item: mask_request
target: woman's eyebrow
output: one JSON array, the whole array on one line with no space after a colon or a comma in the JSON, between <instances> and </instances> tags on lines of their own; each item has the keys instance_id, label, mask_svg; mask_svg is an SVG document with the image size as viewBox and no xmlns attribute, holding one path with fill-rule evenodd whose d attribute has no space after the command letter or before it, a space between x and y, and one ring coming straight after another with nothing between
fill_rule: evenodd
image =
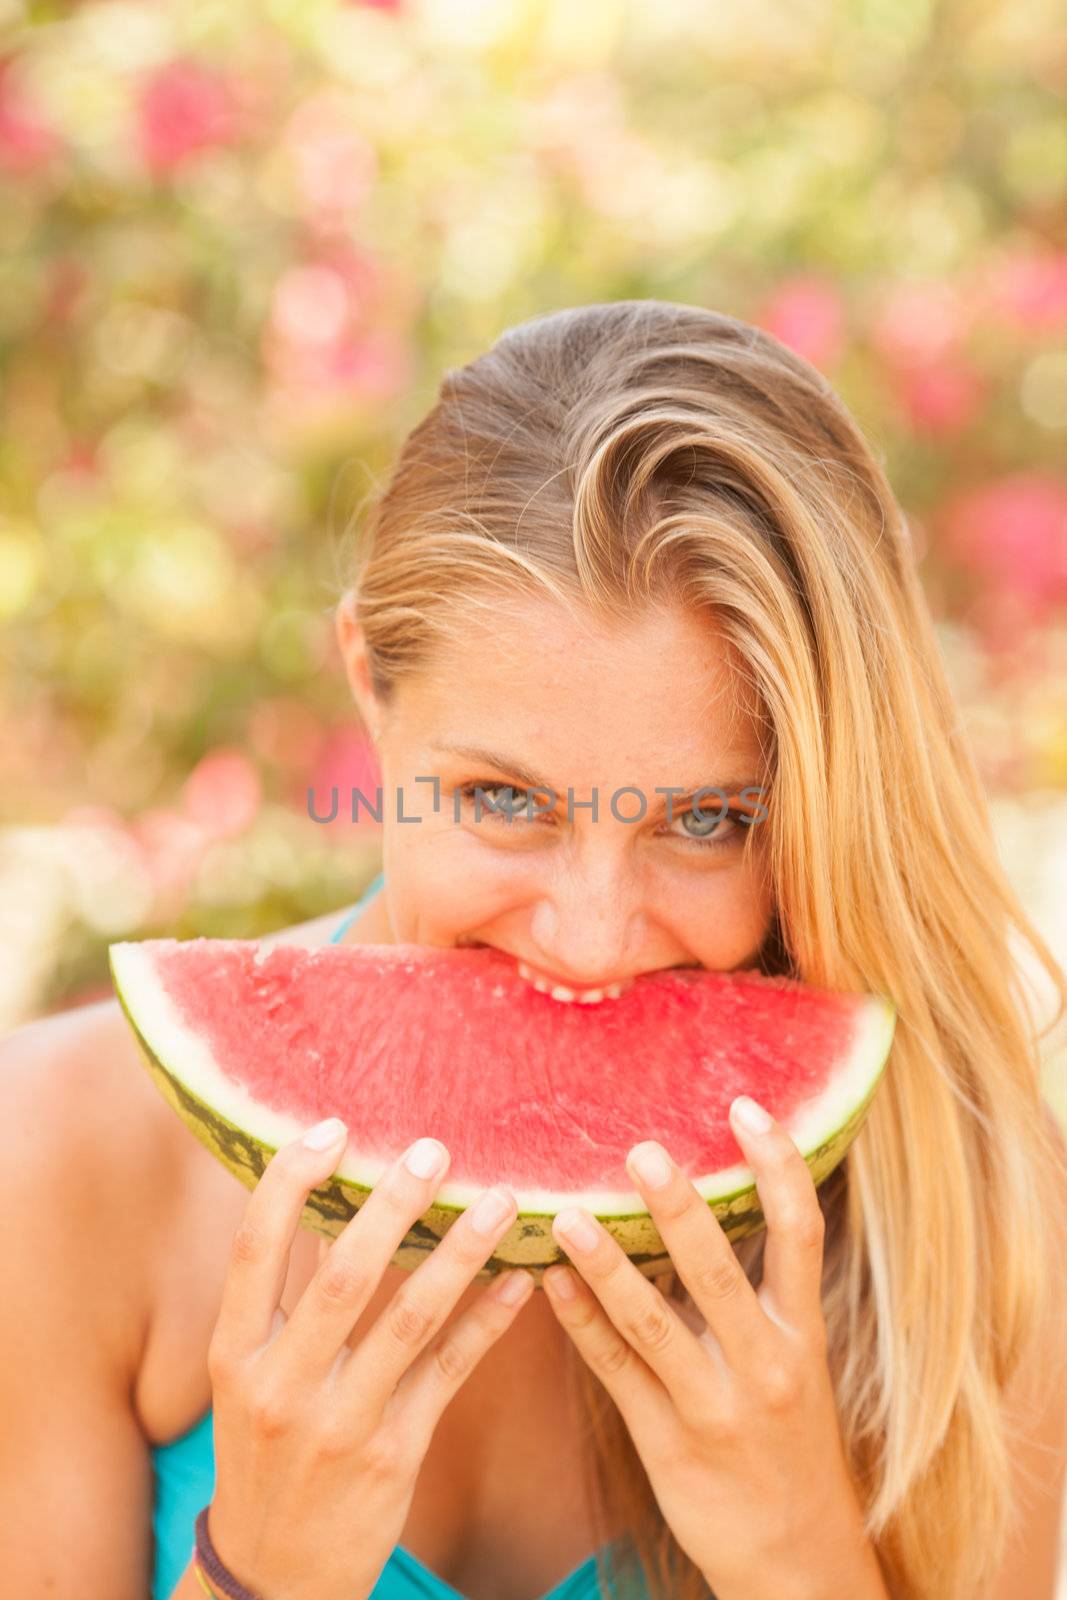
<instances>
[{"instance_id":1,"label":"woman's eyebrow","mask_svg":"<svg viewBox=\"0 0 1067 1600\"><path fill-rule=\"evenodd\" d=\"M511 773L530 788L550 791L557 796L565 792L567 786L557 786L534 773L523 763L506 753L475 745L442 743L429 746L433 750L462 757L471 761ZM702 790L723 791L729 798L738 795L745 789L760 789L759 779L748 777L729 777L713 781L705 780L687 785L661 785L674 791L674 803L684 803ZM649 803L653 802L653 796L645 796Z\"/></svg>"}]
</instances>

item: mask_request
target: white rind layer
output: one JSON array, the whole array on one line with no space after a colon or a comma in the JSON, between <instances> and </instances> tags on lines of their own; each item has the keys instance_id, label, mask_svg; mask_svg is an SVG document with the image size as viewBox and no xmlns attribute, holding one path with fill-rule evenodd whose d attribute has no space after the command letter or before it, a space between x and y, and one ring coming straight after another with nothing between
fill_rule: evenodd
<instances>
[{"instance_id":1,"label":"white rind layer","mask_svg":"<svg viewBox=\"0 0 1067 1600\"><path fill-rule=\"evenodd\" d=\"M150 1049L189 1093L213 1111L272 1150L298 1139L308 1124L264 1105L220 1070L204 1039L183 1022L142 942L120 942L109 947L114 980ZM868 996L857 1014L857 1032L847 1061L824 1091L806 1103L787 1129L805 1158L831 1140L870 1093L887 1059L895 1026L895 1009L879 996ZM691 1181L706 1201L721 1200L752 1186L756 1177L748 1164L740 1163ZM648 1213L637 1190L582 1190L581 1204L600 1217ZM396 1157L379 1162L361 1156L350 1144L333 1170L336 1176L362 1188L371 1188ZM554 1214L574 1201L576 1192L514 1188L519 1214ZM481 1192L481 1186L444 1180L434 1195L437 1206L466 1209Z\"/></svg>"}]
</instances>

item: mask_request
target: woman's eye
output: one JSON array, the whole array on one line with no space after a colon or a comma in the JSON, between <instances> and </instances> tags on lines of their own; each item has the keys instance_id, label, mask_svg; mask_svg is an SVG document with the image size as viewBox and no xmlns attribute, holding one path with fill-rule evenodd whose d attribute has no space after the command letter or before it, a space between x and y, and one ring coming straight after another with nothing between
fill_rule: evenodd
<instances>
[{"instance_id":1,"label":"woman's eye","mask_svg":"<svg viewBox=\"0 0 1067 1600\"><path fill-rule=\"evenodd\" d=\"M701 848L725 848L734 844L739 833L739 819L745 814L732 810L723 813L708 811L699 813L695 810L690 810L673 819L675 823L682 825L683 833L674 837L681 837L683 841Z\"/></svg>"},{"instance_id":2,"label":"woman's eye","mask_svg":"<svg viewBox=\"0 0 1067 1600\"><path fill-rule=\"evenodd\" d=\"M529 809L531 821L535 814L531 797L532 791L502 784L471 783L460 787L460 794L473 805L477 804L477 815L507 821L526 816Z\"/></svg>"}]
</instances>

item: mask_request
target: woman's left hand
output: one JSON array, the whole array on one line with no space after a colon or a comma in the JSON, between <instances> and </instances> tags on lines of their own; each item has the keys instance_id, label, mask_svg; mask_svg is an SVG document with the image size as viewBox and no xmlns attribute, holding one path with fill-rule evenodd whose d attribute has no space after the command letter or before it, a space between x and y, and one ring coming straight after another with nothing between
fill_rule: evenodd
<instances>
[{"instance_id":1,"label":"woman's left hand","mask_svg":"<svg viewBox=\"0 0 1067 1600\"><path fill-rule=\"evenodd\" d=\"M632 1147L626 1165L703 1322L644 1278L607 1231L589 1213L573 1208L556 1216L552 1232L576 1268L553 1266L543 1279L556 1315L619 1409L629 1429L664 1518L719 1600L888 1600L847 1466L831 1380L821 1299L824 1221L808 1166L787 1132L770 1117L764 1131L745 1130L741 1096L731 1104L731 1127L753 1172L767 1227L762 1283L754 1291L712 1209L668 1156L662 1184L640 1171L641 1154L667 1154L651 1140ZM566 1223L577 1216L588 1224L588 1246Z\"/></svg>"}]
</instances>

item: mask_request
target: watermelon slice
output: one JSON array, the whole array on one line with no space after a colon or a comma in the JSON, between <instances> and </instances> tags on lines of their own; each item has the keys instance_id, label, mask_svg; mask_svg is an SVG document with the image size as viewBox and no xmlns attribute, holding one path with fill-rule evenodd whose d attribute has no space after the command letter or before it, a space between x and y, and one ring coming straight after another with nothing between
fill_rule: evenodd
<instances>
[{"instance_id":1,"label":"watermelon slice","mask_svg":"<svg viewBox=\"0 0 1067 1600\"><path fill-rule=\"evenodd\" d=\"M689 968L644 974L618 997L591 1004L566 1003L522 979L513 958L495 949L386 945L262 948L257 941L195 938L116 943L109 948L114 986L157 1086L199 1140L247 1186L253 1188L272 1152L330 1114L344 1118L350 1138L334 1175L310 1195L301 1222L328 1237L341 1232L387 1166L419 1135L437 1136L452 1158L433 1205L409 1232L393 1263L413 1269L483 1188L505 1180L517 1194L518 1217L478 1277L522 1264L539 1280L544 1267L566 1258L551 1234L551 1216L573 1202L593 1211L647 1276L670 1268L666 1250L623 1165L631 1144L648 1137L663 1143L713 1209L729 1237L739 1238L764 1225L753 1175L728 1125L728 1104L741 1091L761 1101L789 1130L819 1184L836 1167L860 1127L889 1055L896 1015L892 1003L872 995L823 991L787 978Z\"/></svg>"}]
</instances>

